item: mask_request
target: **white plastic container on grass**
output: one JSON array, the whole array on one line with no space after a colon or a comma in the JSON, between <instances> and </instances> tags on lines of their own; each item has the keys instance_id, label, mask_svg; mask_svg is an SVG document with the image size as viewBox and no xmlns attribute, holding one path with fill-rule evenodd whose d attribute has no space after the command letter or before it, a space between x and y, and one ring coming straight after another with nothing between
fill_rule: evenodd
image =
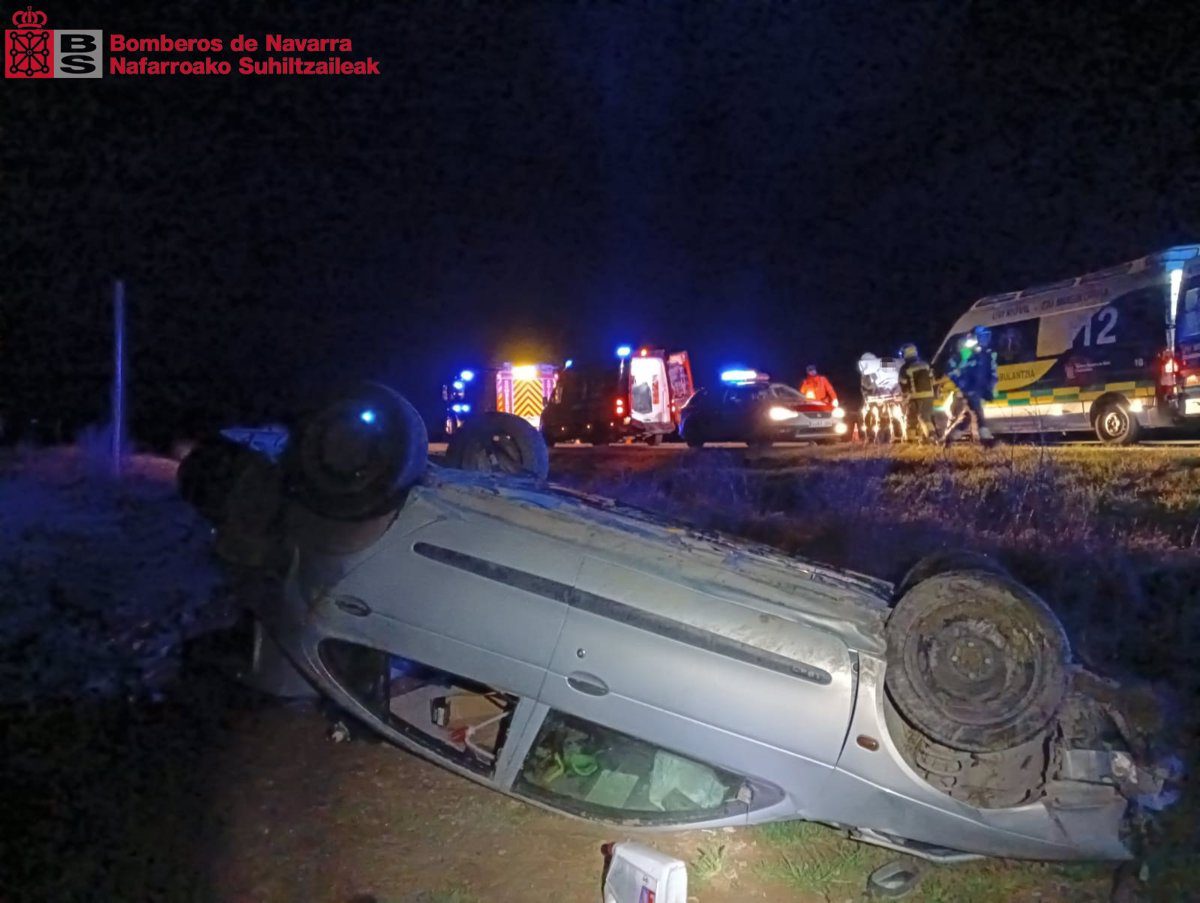
<instances>
[{"instance_id":1,"label":"white plastic container on grass","mask_svg":"<svg viewBox=\"0 0 1200 903\"><path fill-rule=\"evenodd\" d=\"M687 903L687 872L685 863L643 844L631 842L606 845L605 850L611 857L603 887L603 903Z\"/></svg>"}]
</instances>

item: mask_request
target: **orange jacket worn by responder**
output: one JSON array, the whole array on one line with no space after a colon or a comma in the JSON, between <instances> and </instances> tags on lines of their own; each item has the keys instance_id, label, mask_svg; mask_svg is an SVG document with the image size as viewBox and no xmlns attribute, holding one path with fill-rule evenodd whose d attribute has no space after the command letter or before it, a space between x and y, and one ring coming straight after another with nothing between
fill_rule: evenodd
<instances>
[{"instance_id":1,"label":"orange jacket worn by responder","mask_svg":"<svg viewBox=\"0 0 1200 903\"><path fill-rule=\"evenodd\" d=\"M838 405L837 395L828 379L825 376L818 374L816 366L808 365L806 373L806 378L800 386L799 391L805 398L829 403L836 406Z\"/></svg>"}]
</instances>

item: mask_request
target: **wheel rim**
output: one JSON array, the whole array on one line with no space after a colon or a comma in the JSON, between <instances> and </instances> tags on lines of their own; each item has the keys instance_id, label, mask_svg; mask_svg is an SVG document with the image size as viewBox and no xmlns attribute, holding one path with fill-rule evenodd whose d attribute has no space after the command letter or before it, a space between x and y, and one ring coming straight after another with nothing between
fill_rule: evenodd
<instances>
[{"instance_id":1,"label":"wheel rim","mask_svg":"<svg viewBox=\"0 0 1200 903\"><path fill-rule=\"evenodd\" d=\"M1107 435L1114 438L1124 434L1127 428L1128 423L1128 419L1124 412L1118 407L1112 407L1102 415L1102 428Z\"/></svg>"},{"instance_id":2,"label":"wheel rim","mask_svg":"<svg viewBox=\"0 0 1200 903\"><path fill-rule=\"evenodd\" d=\"M1065 662L1069 660L1069 647L1061 626L1041 601L1018 585L996 575L977 572L941 574L917 585L912 591L926 596L925 604L906 607L903 598L889 623L888 686L898 707L918 729L941 742L964 750L985 751L1015 745L1035 735L1054 715L1065 691Z\"/></svg>"},{"instance_id":3,"label":"wheel rim","mask_svg":"<svg viewBox=\"0 0 1200 903\"><path fill-rule=\"evenodd\" d=\"M518 443L510 435L497 433L488 437L481 442L474 455L477 465L471 469L511 475L518 475L527 471Z\"/></svg>"}]
</instances>

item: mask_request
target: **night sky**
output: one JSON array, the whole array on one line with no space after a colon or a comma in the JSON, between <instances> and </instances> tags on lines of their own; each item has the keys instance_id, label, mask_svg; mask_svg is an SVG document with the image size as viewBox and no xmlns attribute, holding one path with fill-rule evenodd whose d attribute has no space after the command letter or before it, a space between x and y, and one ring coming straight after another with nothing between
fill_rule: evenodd
<instances>
[{"instance_id":1,"label":"night sky","mask_svg":"<svg viewBox=\"0 0 1200 903\"><path fill-rule=\"evenodd\" d=\"M135 434L157 444L230 420L262 418L339 383L367 376L391 382L437 422L440 384L453 370L498 359L606 358L621 341L690 349L702 382L733 362L762 367L792 381L814 360L851 394L856 357L915 339L928 353L973 297L1083 272L1200 237L1200 24L1185 4L845 2L769 3L249 3L187 1L164 5L43 3L52 27L96 28L138 36L328 35L352 37L356 55L380 59L381 78L116 78L0 84L0 274L0 406L14 416L61 420L67 432L106 417L111 279L128 280Z\"/></svg>"}]
</instances>

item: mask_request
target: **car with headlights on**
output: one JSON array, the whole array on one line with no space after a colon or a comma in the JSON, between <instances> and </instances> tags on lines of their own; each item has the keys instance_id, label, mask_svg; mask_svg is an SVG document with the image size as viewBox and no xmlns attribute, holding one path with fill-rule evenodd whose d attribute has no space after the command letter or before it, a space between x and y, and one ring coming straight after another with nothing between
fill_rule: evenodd
<instances>
[{"instance_id":1,"label":"car with headlights on","mask_svg":"<svg viewBox=\"0 0 1200 903\"><path fill-rule=\"evenodd\" d=\"M688 526L547 483L548 453L538 431L520 418L496 412L467 422L452 438L443 467L428 461L425 427L411 404L375 385L353 392L291 423L284 450L274 459L223 436L200 444L179 467L180 492L215 523L218 551L233 566L254 629L245 664L256 685L284 696L323 695L386 740L489 788L561 814L637 829L738 826L799 818L834 824L861 840L945 862L978 854L1039 859L1123 859L1145 814L1170 801L1174 762L1160 753L1152 699L1076 665L1062 626L1044 602L987 558L949 553L918 562L898 586Z\"/></svg>"},{"instance_id":2,"label":"car with headlights on","mask_svg":"<svg viewBox=\"0 0 1200 903\"><path fill-rule=\"evenodd\" d=\"M807 398L790 385L770 381L768 376L752 371L725 371L720 388L698 390L682 409L680 416L680 435L690 447L700 447L709 442L744 442L753 447L767 447L776 442L808 441L835 442L846 438L845 411L835 404Z\"/></svg>"}]
</instances>

